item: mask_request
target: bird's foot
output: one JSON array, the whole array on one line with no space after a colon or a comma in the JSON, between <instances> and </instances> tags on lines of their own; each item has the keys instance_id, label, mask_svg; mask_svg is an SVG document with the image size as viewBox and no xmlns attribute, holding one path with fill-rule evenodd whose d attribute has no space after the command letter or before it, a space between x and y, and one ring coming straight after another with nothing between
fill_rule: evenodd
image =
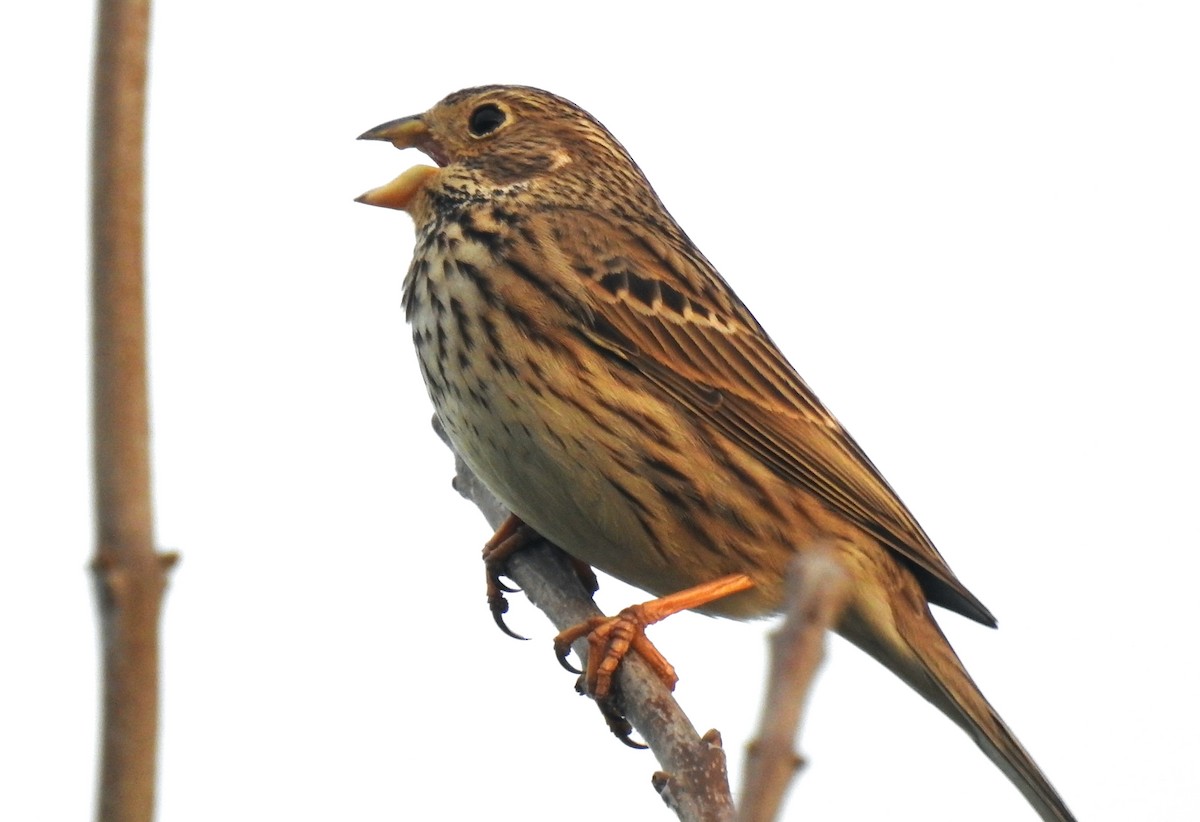
<instances>
[{"instance_id":1,"label":"bird's foot","mask_svg":"<svg viewBox=\"0 0 1200 822\"><path fill-rule=\"evenodd\" d=\"M509 604L504 594L520 590L504 584L501 580L508 560L517 551L544 538L514 514L510 514L483 547L482 557L485 565L487 602L496 624L508 636L522 640L526 639L510 629L504 621L504 614L508 612ZM598 591L598 582L594 572L588 564L569 556L576 574L589 595Z\"/></svg>"},{"instance_id":2,"label":"bird's foot","mask_svg":"<svg viewBox=\"0 0 1200 822\"><path fill-rule=\"evenodd\" d=\"M639 654L669 690L673 690L678 678L673 667L645 636L645 628L683 610L700 607L710 602L753 587L753 581L744 574L734 574L670 595L626 608L614 617L593 617L561 632L554 640L556 654L563 665L572 671L566 659L574 640L587 636L588 654L583 680L586 691L599 701L608 697L612 689L612 678L622 660L631 648Z\"/></svg>"},{"instance_id":3,"label":"bird's foot","mask_svg":"<svg viewBox=\"0 0 1200 822\"><path fill-rule=\"evenodd\" d=\"M515 514L510 514L485 544L482 553L485 568L487 601L494 620L499 628L510 637L523 640L527 638L514 632L506 625L503 616L508 610L509 604L504 594L518 591L519 589L507 586L500 579L504 571L505 563L517 550L540 539L540 535L526 525Z\"/></svg>"}]
</instances>

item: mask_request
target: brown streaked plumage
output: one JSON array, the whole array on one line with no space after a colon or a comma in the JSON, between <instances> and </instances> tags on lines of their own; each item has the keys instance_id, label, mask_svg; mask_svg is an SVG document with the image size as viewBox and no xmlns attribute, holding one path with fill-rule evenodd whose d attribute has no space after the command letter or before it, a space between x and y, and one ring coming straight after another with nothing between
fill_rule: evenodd
<instances>
[{"instance_id":1,"label":"brown streaked plumage","mask_svg":"<svg viewBox=\"0 0 1200 822\"><path fill-rule=\"evenodd\" d=\"M360 200L409 211L416 224L418 242L405 287L405 306L429 392L448 435L473 469L519 518L578 558L658 595L666 594L732 574L747 573L756 587L704 606L705 612L743 618L777 610L788 558L818 542L833 544L856 584L838 631L879 660L962 727L1019 788L1044 820L1073 820L1059 796L973 683L928 611L932 602L988 625L996 624L988 610L964 587L869 459L820 402L717 272L672 219L635 163L602 125L565 99L532 88L496 86L457 91L424 114L387 123L362 136L423 150L440 168L419 166Z\"/></svg>"}]
</instances>

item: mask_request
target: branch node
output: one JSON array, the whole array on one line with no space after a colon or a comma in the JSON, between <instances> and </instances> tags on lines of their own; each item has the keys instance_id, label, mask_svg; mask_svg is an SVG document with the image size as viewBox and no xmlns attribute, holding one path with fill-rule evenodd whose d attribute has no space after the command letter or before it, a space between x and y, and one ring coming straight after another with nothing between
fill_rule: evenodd
<instances>
[{"instance_id":1,"label":"branch node","mask_svg":"<svg viewBox=\"0 0 1200 822\"><path fill-rule=\"evenodd\" d=\"M663 771L655 771L651 777L651 783L657 793L663 795L668 789L671 778L669 774Z\"/></svg>"}]
</instances>

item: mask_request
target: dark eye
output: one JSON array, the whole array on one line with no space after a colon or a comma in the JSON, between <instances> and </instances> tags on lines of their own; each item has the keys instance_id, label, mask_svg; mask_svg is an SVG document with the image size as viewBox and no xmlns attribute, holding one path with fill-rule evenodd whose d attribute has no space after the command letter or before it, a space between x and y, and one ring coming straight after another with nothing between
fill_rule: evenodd
<instances>
[{"instance_id":1,"label":"dark eye","mask_svg":"<svg viewBox=\"0 0 1200 822\"><path fill-rule=\"evenodd\" d=\"M500 108L493 104L485 104L474 110L469 118L469 129L474 136L483 136L494 131L506 121L506 114Z\"/></svg>"}]
</instances>

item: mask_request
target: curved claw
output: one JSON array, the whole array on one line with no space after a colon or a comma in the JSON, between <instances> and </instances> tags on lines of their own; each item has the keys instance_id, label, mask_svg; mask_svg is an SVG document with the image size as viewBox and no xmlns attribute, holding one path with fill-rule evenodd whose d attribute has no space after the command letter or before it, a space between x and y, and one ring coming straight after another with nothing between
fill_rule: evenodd
<instances>
[{"instance_id":1,"label":"curved claw","mask_svg":"<svg viewBox=\"0 0 1200 822\"><path fill-rule=\"evenodd\" d=\"M630 737L633 731L632 726L629 726L627 721L624 721L629 730L620 733L616 728L610 727L614 734L623 744L632 749L639 750L645 750L649 748L648 745L634 740Z\"/></svg>"},{"instance_id":2,"label":"curved claw","mask_svg":"<svg viewBox=\"0 0 1200 822\"><path fill-rule=\"evenodd\" d=\"M496 625L508 636L520 640L529 639L514 632L504 622L503 616L508 610L508 603L503 594L519 593L520 588L503 583L500 578L507 558L518 549L540 537L517 517L510 514L484 546L482 553L485 567L487 599Z\"/></svg>"},{"instance_id":3,"label":"curved claw","mask_svg":"<svg viewBox=\"0 0 1200 822\"><path fill-rule=\"evenodd\" d=\"M509 587L501 582L498 576L493 579L493 583L498 590L507 593L517 593L523 590L518 587Z\"/></svg>"},{"instance_id":4,"label":"curved claw","mask_svg":"<svg viewBox=\"0 0 1200 822\"><path fill-rule=\"evenodd\" d=\"M597 706L611 731L621 743L635 750L644 750L648 748L646 744L632 740L634 729L615 700L612 697L596 700Z\"/></svg>"},{"instance_id":5,"label":"curved claw","mask_svg":"<svg viewBox=\"0 0 1200 822\"><path fill-rule=\"evenodd\" d=\"M582 675L582 671L571 664L568 659L571 649L569 645L564 648L560 648L556 642L555 649L555 655L560 665L567 671L578 675Z\"/></svg>"},{"instance_id":6,"label":"curved claw","mask_svg":"<svg viewBox=\"0 0 1200 822\"><path fill-rule=\"evenodd\" d=\"M512 638L523 641L528 641L529 638L518 634L508 627L504 620L503 615L508 610L507 606L508 604L506 600L500 599L504 606L501 608L493 608L492 613L495 623L503 633Z\"/></svg>"},{"instance_id":7,"label":"curved claw","mask_svg":"<svg viewBox=\"0 0 1200 822\"><path fill-rule=\"evenodd\" d=\"M496 624L504 634L512 638L524 641L528 639L510 629L505 622L503 616L509 609L509 603L501 592L510 590L493 584L493 579L489 575L487 590L487 599L489 608Z\"/></svg>"},{"instance_id":8,"label":"curved claw","mask_svg":"<svg viewBox=\"0 0 1200 822\"><path fill-rule=\"evenodd\" d=\"M528 638L514 632L504 622L503 615L508 612L509 604L504 595L506 593L514 593L519 590L505 586L499 580L498 574L494 573L492 567L487 567L486 572L486 593L488 605L496 624L507 636L520 640L527 640Z\"/></svg>"}]
</instances>

